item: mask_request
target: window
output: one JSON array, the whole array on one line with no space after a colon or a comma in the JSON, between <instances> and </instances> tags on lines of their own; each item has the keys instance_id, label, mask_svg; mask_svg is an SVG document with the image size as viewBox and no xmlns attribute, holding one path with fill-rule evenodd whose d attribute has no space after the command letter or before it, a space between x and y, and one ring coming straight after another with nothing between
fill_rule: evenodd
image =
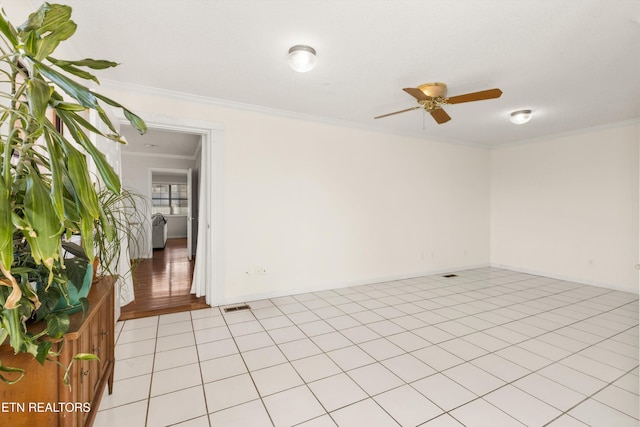
<instances>
[{"instance_id":1,"label":"window","mask_svg":"<svg viewBox=\"0 0 640 427\"><path fill-rule=\"evenodd\" d=\"M187 184L153 184L152 186L152 209L153 213L159 213L167 215L186 215L188 212L188 203Z\"/></svg>"}]
</instances>

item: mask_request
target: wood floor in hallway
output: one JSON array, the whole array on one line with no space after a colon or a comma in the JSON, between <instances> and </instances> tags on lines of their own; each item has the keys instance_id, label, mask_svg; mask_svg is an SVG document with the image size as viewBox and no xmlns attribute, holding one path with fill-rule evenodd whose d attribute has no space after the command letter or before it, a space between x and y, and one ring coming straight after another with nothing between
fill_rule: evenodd
<instances>
[{"instance_id":1,"label":"wood floor in hallway","mask_svg":"<svg viewBox=\"0 0 640 427\"><path fill-rule=\"evenodd\" d=\"M126 320L157 315L186 311L208 307L204 297L197 298L190 293L191 284L193 275L194 261L188 261L187 254L186 239L168 239L165 249L155 249L151 259L144 259L135 269L133 277L134 285L135 301L123 307L119 320Z\"/></svg>"}]
</instances>

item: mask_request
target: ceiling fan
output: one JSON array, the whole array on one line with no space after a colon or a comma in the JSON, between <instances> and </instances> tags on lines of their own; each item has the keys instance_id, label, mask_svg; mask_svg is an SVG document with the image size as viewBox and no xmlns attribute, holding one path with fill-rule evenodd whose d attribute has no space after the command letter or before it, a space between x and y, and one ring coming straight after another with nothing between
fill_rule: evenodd
<instances>
[{"instance_id":1,"label":"ceiling fan","mask_svg":"<svg viewBox=\"0 0 640 427\"><path fill-rule=\"evenodd\" d=\"M446 83L436 82L434 83L428 83L421 85L416 88L404 88L403 90L417 99L419 106L414 107L374 117L374 119L378 119L405 112L420 109L430 113L438 124L442 124L452 119L442 108L443 105L448 105L490 99L498 98L503 94L501 90L496 88L482 91L464 94L451 97L446 97L447 91Z\"/></svg>"}]
</instances>

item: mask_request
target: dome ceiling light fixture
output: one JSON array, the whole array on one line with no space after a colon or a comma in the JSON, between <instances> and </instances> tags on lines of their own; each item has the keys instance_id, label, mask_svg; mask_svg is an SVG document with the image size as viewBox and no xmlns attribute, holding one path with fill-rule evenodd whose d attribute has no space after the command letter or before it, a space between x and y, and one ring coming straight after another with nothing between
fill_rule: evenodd
<instances>
[{"instance_id":1,"label":"dome ceiling light fixture","mask_svg":"<svg viewBox=\"0 0 640 427\"><path fill-rule=\"evenodd\" d=\"M298 72L305 72L309 71L315 67L317 61L315 49L309 46L303 45L295 45L289 49L288 62L292 69Z\"/></svg>"},{"instance_id":2,"label":"dome ceiling light fixture","mask_svg":"<svg viewBox=\"0 0 640 427\"><path fill-rule=\"evenodd\" d=\"M522 124L526 123L530 121L532 117L532 111L528 109L524 109L526 110L520 110L512 112L510 116L510 121L515 124Z\"/></svg>"}]
</instances>

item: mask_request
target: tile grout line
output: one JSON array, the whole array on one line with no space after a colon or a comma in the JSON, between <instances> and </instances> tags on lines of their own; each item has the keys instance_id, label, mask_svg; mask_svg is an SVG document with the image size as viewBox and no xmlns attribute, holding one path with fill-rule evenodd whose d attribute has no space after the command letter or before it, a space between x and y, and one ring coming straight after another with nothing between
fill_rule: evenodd
<instances>
[{"instance_id":1,"label":"tile grout line","mask_svg":"<svg viewBox=\"0 0 640 427\"><path fill-rule=\"evenodd\" d=\"M151 401L151 392L153 384L154 378L154 372L158 341L159 337L158 335L160 327L160 316L157 316L156 323L156 334L154 342L154 346L153 359L151 369L151 375L150 379L149 384L148 396L146 404L145 426L148 424L149 420Z\"/></svg>"},{"instance_id":2,"label":"tile grout line","mask_svg":"<svg viewBox=\"0 0 640 427\"><path fill-rule=\"evenodd\" d=\"M209 403L206 397L204 377L202 371L201 360L200 355L200 351L197 344L197 340L195 327L193 323L194 319L190 310L189 314L192 331L192 333L194 340L194 348L195 348L198 367L199 373L200 373L201 387L203 398L205 405L205 414L208 426L212 427L209 415L209 411L208 409ZM187 421L184 420L180 422Z\"/></svg>"},{"instance_id":3,"label":"tile grout line","mask_svg":"<svg viewBox=\"0 0 640 427\"><path fill-rule=\"evenodd\" d=\"M267 408L262 395L261 394L250 371L242 351L240 349L236 340L236 336L231 332L227 319L221 309L221 315L230 334L238 353L242 360L245 367L246 371L250 378L254 388L257 393L263 408L267 414L272 425L275 426L275 423L273 419L271 414ZM249 402L244 402L239 404L231 406L230 408L224 408L219 411L228 409L242 405ZM254 320L259 321L255 316L252 310L248 310L253 316ZM234 376L245 375L243 374L239 374ZM213 412L219 412L218 410ZM245 323L243 322L237 322L240 323Z\"/></svg>"}]
</instances>

